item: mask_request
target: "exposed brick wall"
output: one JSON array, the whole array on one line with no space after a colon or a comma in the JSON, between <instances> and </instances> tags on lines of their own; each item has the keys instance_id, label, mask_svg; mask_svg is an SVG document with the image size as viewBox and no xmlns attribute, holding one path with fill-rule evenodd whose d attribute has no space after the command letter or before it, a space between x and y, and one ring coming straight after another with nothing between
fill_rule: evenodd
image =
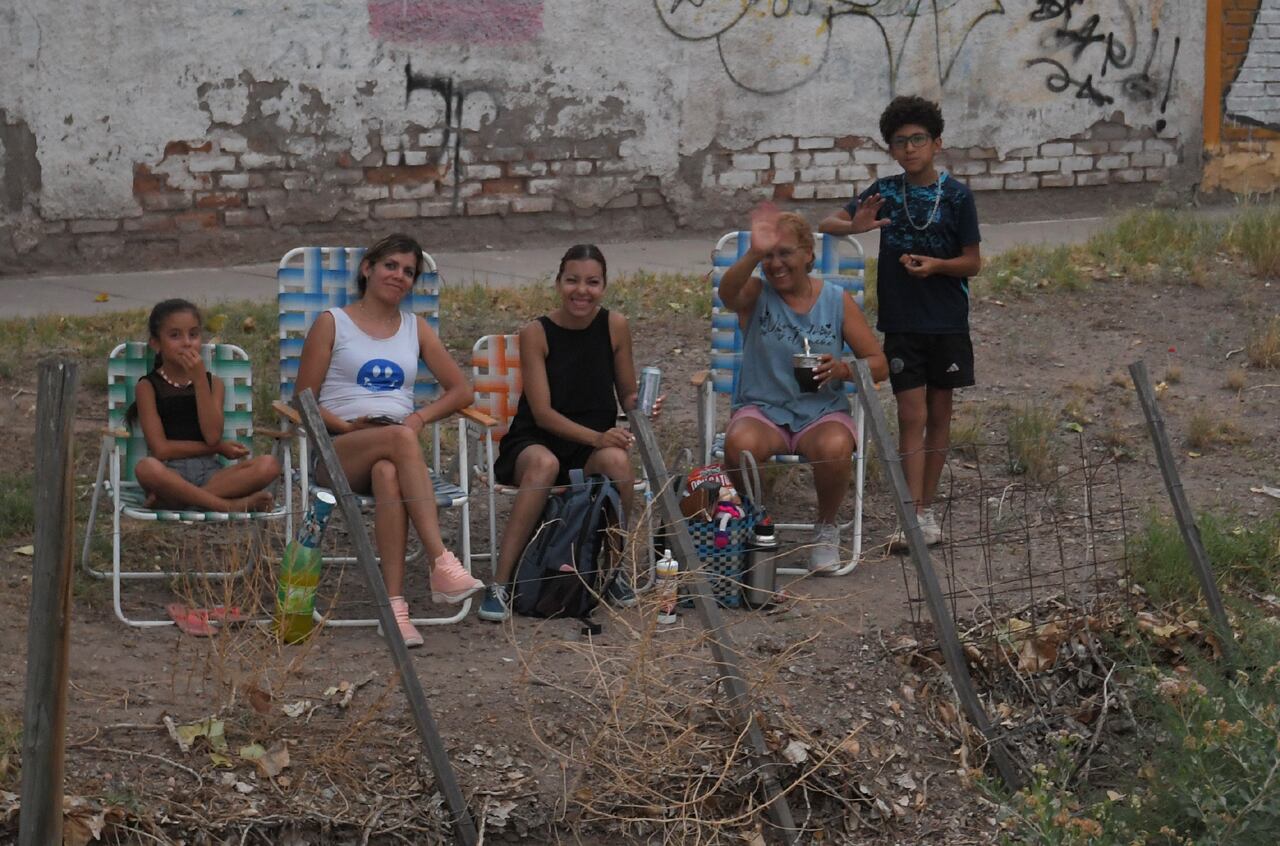
<instances>
[{"instance_id":1,"label":"exposed brick wall","mask_svg":"<svg viewBox=\"0 0 1280 846\"><path fill-rule=\"evenodd\" d=\"M136 215L116 220L81 219L43 222L40 254L62 251L103 265L177 262L234 251L238 261L270 257L301 241L360 242L396 226L417 233L429 244L467 244L540 231L671 231L692 221L701 228L735 224L749 205L763 199L819 204L844 202L877 177L900 172L878 139L858 136L771 137L739 152L715 149L689 161L701 167L701 195L682 221L657 178L635 170L617 139L562 140L519 147L496 145L493 129L466 130L450 144L441 131L418 128L388 136L370 126L370 152L357 160L348 152L325 152L325 139L282 138L273 142L226 127L210 137L172 141L155 162L135 165L132 188L140 208ZM1099 122L1082 134L1012 150L1001 158L993 148L944 149L942 164L976 191L1022 191L1165 182L1180 160L1180 145L1172 138L1110 122Z\"/></svg>"},{"instance_id":2,"label":"exposed brick wall","mask_svg":"<svg viewBox=\"0 0 1280 846\"><path fill-rule=\"evenodd\" d=\"M624 229L643 217L670 231L675 226L656 177L640 174L620 153L617 139L566 140L518 147L494 146L491 132L463 130L451 140L440 130L417 128L384 137L374 124L368 137L373 150L357 160L348 152L325 153L323 138L284 138L264 144L264 137L225 128L211 137L170 141L157 161L134 167L133 192L140 208L136 215L116 220L52 220L41 223L40 254L68 251L87 260L111 263L128 258L172 263L185 257L212 256L229 247L242 251L237 260L269 257L302 240L354 243L382 234L394 225L419 234L430 243L473 243L524 230L589 230L612 224ZM556 222L534 221L555 214Z\"/></svg>"},{"instance_id":3,"label":"exposed brick wall","mask_svg":"<svg viewBox=\"0 0 1280 846\"><path fill-rule=\"evenodd\" d=\"M1179 144L1171 137L1159 137L1149 128L1135 130L1118 123L1101 122L1075 137L1045 141L1034 147L1016 148L999 158L995 149L982 147L943 149L942 164L976 191L1018 191L1141 183L1164 183L1179 160ZM757 143L751 151L717 153L704 180L705 188L726 192L742 192L778 200L843 200L864 189L874 178L901 172L878 138L847 136L843 137L770 138Z\"/></svg>"}]
</instances>

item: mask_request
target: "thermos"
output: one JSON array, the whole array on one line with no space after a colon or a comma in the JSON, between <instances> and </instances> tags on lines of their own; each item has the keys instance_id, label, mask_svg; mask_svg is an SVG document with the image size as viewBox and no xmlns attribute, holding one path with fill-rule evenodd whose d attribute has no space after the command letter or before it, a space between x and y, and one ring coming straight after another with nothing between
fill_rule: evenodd
<instances>
[{"instance_id":1,"label":"thermos","mask_svg":"<svg viewBox=\"0 0 1280 846\"><path fill-rule=\"evenodd\" d=\"M754 524L743 575L743 601L749 608L758 609L775 604L777 557L778 542L773 524L770 518L766 515Z\"/></svg>"}]
</instances>

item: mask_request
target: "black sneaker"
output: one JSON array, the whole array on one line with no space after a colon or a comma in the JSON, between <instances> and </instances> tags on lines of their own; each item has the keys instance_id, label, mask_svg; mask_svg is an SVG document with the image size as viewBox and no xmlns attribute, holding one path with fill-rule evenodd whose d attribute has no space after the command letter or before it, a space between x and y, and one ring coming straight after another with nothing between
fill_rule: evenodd
<instances>
[{"instance_id":1,"label":"black sneaker","mask_svg":"<svg viewBox=\"0 0 1280 846\"><path fill-rule=\"evenodd\" d=\"M628 578L620 572L610 585L606 592L606 598L612 604L618 607L628 608L636 606L638 602L636 595L629 582Z\"/></svg>"}]
</instances>

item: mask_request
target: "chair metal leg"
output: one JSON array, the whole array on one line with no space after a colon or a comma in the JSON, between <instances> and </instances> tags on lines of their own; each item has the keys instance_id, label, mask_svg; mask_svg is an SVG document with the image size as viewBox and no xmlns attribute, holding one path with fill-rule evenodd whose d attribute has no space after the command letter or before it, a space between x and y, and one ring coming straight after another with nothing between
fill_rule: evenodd
<instances>
[{"instance_id":1,"label":"chair metal leg","mask_svg":"<svg viewBox=\"0 0 1280 846\"><path fill-rule=\"evenodd\" d=\"M110 451L113 447L112 439L108 436L104 436L101 453L91 499L90 507L86 523L85 536L82 552L81 566L84 571L96 578L102 579L108 576L107 572L94 569L89 564L89 559L92 536L96 520L98 503L104 488L104 482Z\"/></svg>"}]
</instances>

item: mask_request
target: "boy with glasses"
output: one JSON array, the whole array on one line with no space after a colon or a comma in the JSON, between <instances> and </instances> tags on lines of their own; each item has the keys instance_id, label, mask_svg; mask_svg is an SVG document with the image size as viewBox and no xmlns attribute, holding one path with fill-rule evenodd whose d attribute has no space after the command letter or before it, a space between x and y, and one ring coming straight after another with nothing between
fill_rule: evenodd
<instances>
[{"instance_id":1,"label":"boy with glasses","mask_svg":"<svg viewBox=\"0 0 1280 846\"><path fill-rule=\"evenodd\" d=\"M880 229L877 289L878 309L877 329L884 333L884 351L890 365L890 380L897 403L901 462L927 544L939 544L943 536L932 506L949 445L953 390L974 385L974 364L968 324L968 278L978 273L981 266L979 225L973 195L968 188L933 163L942 146L943 117L936 103L919 97L905 96L893 99L880 117L880 132L903 173L879 179L843 209L825 218L819 228L821 232L841 236ZM889 540L891 551L907 548L901 528Z\"/></svg>"}]
</instances>

